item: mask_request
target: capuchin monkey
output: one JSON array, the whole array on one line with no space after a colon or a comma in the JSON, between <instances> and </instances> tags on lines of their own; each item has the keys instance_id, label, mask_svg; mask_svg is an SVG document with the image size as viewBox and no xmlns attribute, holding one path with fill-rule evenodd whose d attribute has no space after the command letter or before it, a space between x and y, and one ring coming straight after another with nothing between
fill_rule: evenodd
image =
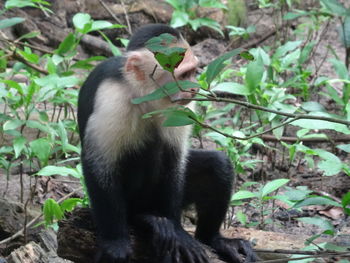
<instances>
[{"instance_id":1,"label":"capuchin monkey","mask_svg":"<svg viewBox=\"0 0 350 263\"><path fill-rule=\"evenodd\" d=\"M179 105L186 106L194 111L194 102L189 101L197 90L181 91L174 95L157 100L134 105L130 100L148 94L166 83L174 81L170 73L162 69L155 59L154 54L145 48L145 42L164 33L172 34L176 40L175 46L187 49L184 58L175 70L175 77L179 80L195 80L197 61L188 44L176 30L168 26L160 24L151 24L140 28L131 38L125 56L111 58L98 65L88 77L80 91L78 103L78 119L82 148L82 166L95 222L97 227L99 251L94 262L128 263L132 253L129 231L130 227L150 241L155 263L206 263L210 262L201 243L208 245L226 262L254 262L256 257L249 242L241 239L227 239L220 234L219 229L225 217L230 199L233 179L233 173L230 160L222 152L188 149L188 142L191 131L191 126L173 127L162 127L163 118L158 116L146 119L141 117L146 113ZM194 203L198 217L195 239L185 231L181 225L181 209Z\"/></svg>"}]
</instances>

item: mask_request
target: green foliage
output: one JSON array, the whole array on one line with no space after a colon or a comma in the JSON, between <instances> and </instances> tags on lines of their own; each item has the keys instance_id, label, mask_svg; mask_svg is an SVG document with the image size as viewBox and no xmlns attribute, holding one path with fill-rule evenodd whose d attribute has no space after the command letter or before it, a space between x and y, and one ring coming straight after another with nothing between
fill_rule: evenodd
<instances>
[{"instance_id":1,"label":"green foliage","mask_svg":"<svg viewBox=\"0 0 350 263\"><path fill-rule=\"evenodd\" d=\"M152 92L152 93L145 95L145 96L132 99L132 103L134 104L138 104L149 101L158 100L162 98L167 97L171 95L173 95L179 92L181 87L181 90L188 90L192 88L200 88L199 84L191 82L186 80L187 81L182 81L172 82L168 83Z\"/></svg>"},{"instance_id":2,"label":"green foliage","mask_svg":"<svg viewBox=\"0 0 350 263\"><path fill-rule=\"evenodd\" d=\"M243 184L242 189L234 194L231 199L231 205L242 205L245 200L246 202L249 198L249 204L253 206L260 211L260 220L259 224L262 228L266 224L264 216L271 212L267 208L267 204L274 199L280 199L279 195L270 195L289 182L289 179L276 179L270 182L269 182L264 185L255 183ZM246 189L252 186L257 187L257 191L250 191ZM240 215L241 218L244 218L245 223L247 220L247 218ZM257 222L251 224L257 225Z\"/></svg>"},{"instance_id":3,"label":"green foliage","mask_svg":"<svg viewBox=\"0 0 350 263\"><path fill-rule=\"evenodd\" d=\"M207 85L209 88L212 81L213 81L224 68L226 66L225 62L229 59L237 55L242 52L242 49L235 49L217 58L208 65L206 73L206 79Z\"/></svg>"},{"instance_id":4,"label":"green foliage","mask_svg":"<svg viewBox=\"0 0 350 263\"><path fill-rule=\"evenodd\" d=\"M93 66L91 63L105 58L101 57L93 57L83 60L77 61L75 57L77 53L77 48L84 34L97 31L103 34L101 30L109 28L118 28L122 25L114 25L106 21L93 21L89 15L79 13L73 17L73 23L76 31L69 33L66 37L52 53L39 55L35 48L31 48L25 44L17 44L29 38L37 36L38 32L31 32L20 37L15 44L10 45L1 51L0 68L0 102L2 111L0 115L0 134L2 139L6 138L6 144L0 147L0 168L4 169L8 179L11 172L11 168L19 165L20 174L23 174L23 167L33 174L43 176L50 176L54 175L71 176L77 178L84 184L81 168L79 162L80 148L75 108L76 108L78 92L77 85L80 85ZM59 204L52 199L46 200L43 209L44 219L47 226L54 226L57 220L62 219L65 212L69 212L78 204L87 205L86 199L70 198ZM34 7L50 12L48 8L48 2L40 0L8 0L5 4L6 9L17 7ZM0 29L10 27L23 22L25 18L16 17L0 20ZM7 55L13 53L21 57L21 61L15 60L12 67L8 69L8 60L13 58ZM14 76L20 77L19 82ZM79 74L75 73L79 68Z\"/></svg>"},{"instance_id":5,"label":"green foliage","mask_svg":"<svg viewBox=\"0 0 350 263\"><path fill-rule=\"evenodd\" d=\"M223 33L219 24L219 23L212 19L208 18L198 18L196 12L197 7L213 8L217 8L226 9L228 8L219 1L215 0L191 0L187 1L181 0L166 0L167 3L171 5L174 9L172 16L171 23L170 21L171 26L176 28L181 27L186 25L190 25L192 29L196 31L199 27L205 26L213 29L223 35Z\"/></svg>"},{"instance_id":6,"label":"green foliage","mask_svg":"<svg viewBox=\"0 0 350 263\"><path fill-rule=\"evenodd\" d=\"M233 37L237 36L241 37L245 40L247 40L253 32L254 34L256 30L255 26L252 25L247 27L245 30L245 28L233 26L230 25L225 27L230 30L229 35L229 36Z\"/></svg>"},{"instance_id":7,"label":"green foliage","mask_svg":"<svg viewBox=\"0 0 350 263\"><path fill-rule=\"evenodd\" d=\"M0 23L0 29L2 29L13 26L17 24L21 23L25 21L25 19L20 17L12 17L14 18L5 19L1 20Z\"/></svg>"},{"instance_id":8,"label":"green foliage","mask_svg":"<svg viewBox=\"0 0 350 263\"><path fill-rule=\"evenodd\" d=\"M82 204L82 199L78 198L70 198L66 200L65 200L60 204L58 203L54 200L50 198L45 201L43 208L44 222L47 227L52 226L58 221L64 218L64 214L67 212L71 212L78 204Z\"/></svg>"}]
</instances>

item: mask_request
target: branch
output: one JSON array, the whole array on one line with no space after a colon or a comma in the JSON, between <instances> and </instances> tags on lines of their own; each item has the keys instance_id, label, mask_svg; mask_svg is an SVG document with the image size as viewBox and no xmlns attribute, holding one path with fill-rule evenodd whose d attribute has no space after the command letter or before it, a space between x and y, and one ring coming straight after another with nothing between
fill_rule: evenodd
<instances>
[{"instance_id":1,"label":"branch","mask_svg":"<svg viewBox=\"0 0 350 263\"><path fill-rule=\"evenodd\" d=\"M350 140L350 136L345 136L334 138L325 138L313 137L303 138L291 137L283 136L280 138L275 137L277 136L272 135L264 134L266 135L262 135L261 138L266 141L281 141L294 143L297 142L310 142L314 143L333 142L349 142Z\"/></svg>"},{"instance_id":2,"label":"branch","mask_svg":"<svg viewBox=\"0 0 350 263\"><path fill-rule=\"evenodd\" d=\"M328 117L320 116L316 116L305 114L295 114L271 109L261 106L252 104L241 100L234 99L230 98L235 95L230 93L224 92L214 92L214 93L216 97L209 95L205 97L207 98L201 98L183 99L181 100L198 101L210 101L221 102L232 103L243 106L250 109L258 110L266 112L274 113L274 114L283 116L296 119L308 119L328 121L330 122L342 124L349 126L350 125L350 121L347 121L339 119Z\"/></svg>"},{"instance_id":3,"label":"branch","mask_svg":"<svg viewBox=\"0 0 350 263\"><path fill-rule=\"evenodd\" d=\"M15 52L12 54L14 58L31 68L45 75L49 75L49 72L46 70L38 66L27 61L21 56L17 53Z\"/></svg>"},{"instance_id":4,"label":"branch","mask_svg":"<svg viewBox=\"0 0 350 263\"><path fill-rule=\"evenodd\" d=\"M294 118L286 121L281 124L264 131L256 134L245 137L239 137L231 135L227 133L221 131L213 127L199 121L195 119L191 118L193 120L198 124L203 127L214 131L226 137L228 137L237 140L248 140L253 138L258 137L262 135L270 132L283 126L287 125L292 122L298 120L298 118Z\"/></svg>"}]
</instances>

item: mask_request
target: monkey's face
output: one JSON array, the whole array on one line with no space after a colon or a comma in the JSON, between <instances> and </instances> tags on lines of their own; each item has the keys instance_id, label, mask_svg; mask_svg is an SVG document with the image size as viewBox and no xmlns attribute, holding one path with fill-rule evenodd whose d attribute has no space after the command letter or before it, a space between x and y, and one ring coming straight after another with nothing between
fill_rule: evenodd
<instances>
[{"instance_id":1,"label":"monkey's face","mask_svg":"<svg viewBox=\"0 0 350 263\"><path fill-rule=\"evenodd\" d=\"M174 78L174 76L177 80L186 80L194 82L196 81L195 76L198 63L198 59L194 55L187 42L181 42L174 45L176 46L186 48L185 56L177 68L175 69L173 78L171 73L163 69L156 60L153 53L146 49L130 52L127 56L125 67L126 76L134 91L135 96L143 96L148 94L160 87L170 82L174 82ZM198 90L197 88L193 88L185 91L181 91L168 97L162 99L162 108L167 104L170 106L174 103L182 105L188 104Z\"/></svg>"}]
</instances>

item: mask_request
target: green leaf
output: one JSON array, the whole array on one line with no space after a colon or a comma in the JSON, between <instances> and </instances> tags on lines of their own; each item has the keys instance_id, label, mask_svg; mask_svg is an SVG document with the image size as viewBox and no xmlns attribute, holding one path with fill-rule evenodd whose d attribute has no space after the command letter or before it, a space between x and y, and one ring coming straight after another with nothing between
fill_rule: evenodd
<instances>
[{"instance_id":1,"label":"green leaf","mask_svg":"<svg viewBox=\"0 0 350 263\"><path fill-rule=\"evenodd\" d=\"M52 135L56 135L56 131L52 129L47 125L43 124L38 121L30 120L29 119L26 123L26 126L30 128L37 129L48 134Z\"/></svg>"},{"instance_id":2,"label":"green leaf","mask_svg":"<svg viewBox=\"0 0 350 263\"><path fill-rule=\"evenodd\" d=\"M99 20L97 21L93 21L90 31L91 33L91 31L95 31L104 29L109 28L113 26L113 24L107 21Z\"/></svg>"},{"instance_id":3,"label":"green leaf","mask_svg":"<svg viewBox=\"0 0 350 263\"><path fill-rule=\"evenodd\" d=\"M244 190L236 192L231 198L231 201L246 199L251 198L256 198L257 196L257 194L250 191Z\"/></svg>"},{"instance_id":4,"label":"green leaf","mask_svg":"<svg viewBox=\"0 0 350 263\"><path fill-rule=\"evenodd\" d=\"M312 119L301 119L295 121L291 123L292 125L301 127L307 129L314 130L329 129L337 131L346 134L350 134L350 130L348 129L346 125L332 122L328 121ZM335 117L323 112L313 112L308 115L310 115L314 116Z\"/></svg>"},{"instance_id":5,"label":"green leaf","mask_svg":"<svg viewBox=\"0 0 350 263\"><path fill-rule=\"evenodd\" d=\"M330 60L332 64L334 69L339 77L340 78L346 80L350 80L349 72L348 71L344 62L337 59L330 59Z\"/></svg>"},{"instance_id":6,"label":"green leaf","mask_svg":"<svg viewBox=\"0 0 350 263\"><path fill-rule=\"evenodd\" d=\"M215 0L199 0L199 6L203 7L212 8L216 8L227 9L227 7L219 1Z\"/></svg>"},{"instance_id":7,"label":"green leaf","mask_svg":"<svg viewBox=\"0 0 350 263\"><path fill-rule=\"evenodd\" d=\"M213 88L212 91L219 91L226 92L234 94L243 95L250 95L251 93L246 86L239 83L231 82L223 82L221 83L220 83Z\"/></svg>"},{"instance_id":8,"label":"green leaf","mask_svg":"<svg viewBox=\"0 0 350 263\"><path fill-rule=\"evenodd\" d=\"M246 225L247 223L247 217L240 209L238 212L237 210L236 216L239 221L242 225Z\"/></svg>"},{"instance_id":9,"label":"green leaf","mask_svg":"<svg viewBox=\"0 0 350 263\"><path fill-rule=\"evenodd\" d=\"M328 198L320 196L316 196L318 197L310 197L303 200L295 204L296 205L292 207L295 208L299 208L304 206L317 205L329 205L333 206L340 207L340 204Z\"/></svg>"},{"instance_id":10,"label":"green leaf","mask_svg":"<svg viewBox=\"0 0 350 263\"><path fill-rule=\"evenodd\" d=\"M19 49L17 49L17 53L18 53L26 60L31 63L35 64L39 63L39 57L38 55L34 53L30 53Z\"/></svg>"},{"instance_id":11,"label":"green leaf","mask_svg":"<svg viewBox=\"0 0 350 263\"><path fill-rule=\"evenodd\" d=\"M166 0L164 1L171 5L174 9L179 10L181 7L181 3L177 0Z\"/></svg>"},{"instance_id":12,"label":"green leaf","mask_svg":"<svg viewBox=\"0 0 350 263\"><path fill-rule=\"evenodd\" d=\"M179 10L175 10L172 15L172 18L170 22L170 25L175 28L181 27L187 24L188 24L190 19L188 14Z\"/></svg>"},{"instance_id":13,"label":"green leaf","mask_svg":"<svg viewBox=\"0 0 350 263\"><path fill-rule=\"evenodd\" d=\"M305 110L308 111L317 111L321 112L326 110L325 109L323 105L317 102L313 101L310 101L302 103L301 107Z\"/></svg>"},{"instance_id":14,"label":"green leaf","mask_svg":"<svg viewBox=\"0 0 350 263\"><path fill-rule=\"evenodd\" d=\"M101 31L98 32L101 34L108 44L109 48L110 48L113 55L116 56L120 56L121 54L121 52L118 47L114 45L110 39L108 38L106 34L105 34Z\"/></svg>"},{"instance_id":15,"label":"green leaf","mask_svg":"<svg viewBox=\"0 0 350 263\"><path fill-rule=\"evenodd\" d=\"M89 62L97 61L101 61L106 59L105 57L101 56L94 56L84 60L80 60L73 64L71 67L72 68L86 69L88 70L93 68L95 66Z\"/></svg>"},{"instance_id":16,"label":"green leaf","mask_svg":"<svg viewBox=\"0 0 350 263\"><path fill-rule=\"evenodd\" d=\"M60 220L63 218L64 214L59 205L56 201L50 198L46 200L43 207L43 211L45 223L48 225L52 224L56 220Z\"/></svg>"},{"instance_id":17,"label":"green leaf","mask_svg":"<svg viewBox=\"0 0 350 263\"><path fill-rule=\"evenodd\" d=\"M191 26L194 31L195 31L200 27L205 26L210 28L216 31L222 35L223 36L224 36L223 32L222 32L220 24L216 21L212 19L208 18L198 18L191 20L191 18L188 22Z\"/></svg>"},{"instance_id":18,"label":"green leaf","mask_svg":"<svg viewBox=\"0 0 350 263\"><path fill-rule=\"evenodd\" d=\"M308 60L311 53L313 49L316 44L316 42L315 41L311 41L311 42L306 44L304 48L302 50L298 61L299 65L301 65L303 64Z\"/></svg>"},{"instance_id":19,"label":"green leaf","mask_svg":"<svg viewBox=\"0 0 350 263\"><path fill-rule=\"evenodd\" d=\"M244 59L249 61L253 61L254 59L254 55L247 51L244 51L240 53L240 56Z\"/></svg>"},{"instance_id":20,"label":"green leaf","mask_svg":"<svg viewBox=\"0 0 350 263\"><path fill-rule=\"evenodd\" d=\"M13 8L32 7L36 7L35 3L31 1L25 0L8 0L7 2L6 0L5 7L7 9Z\"/></svg>"},{"instance_id":21,"label":"green leaf","mask_svg":"<svg viewBox=\"0 0 350 263\"><path fill-rule=\"evenodd\" d=\"M54 166L48 165L50 166L46 166L40 170L37 174L43 176L48 176L57 175L66 176L70 175L76 178L80 178L81 177L79 173L76 169L67 167L58 166Z\"/></svg>"},{"instance_id":22,"label":"green leaf","mask_svg":"<svg viewBox=\"0 0 350 263\"><path fill-rule=\"evenodd\" d=\"M226 65L225 66L225 61L241 53L242 51L242 49L238 48L240 49L235 49L217 58L208 65L206 72L206 80L209 85L224 68Z\"/></svg>"},{"instance_id":23,"label":"green leaf","mask_svg":"<svg viewBox=\"0 0 350 263\"><path fill-rule=\"evenodd\" d=\"M337 0L320 0L323 4L332 14L342 16L346 15L347 11L347 9Z\"/></svg>"},{"instance_id":24,"label":"green leaf","mask_svg":"<svg viewBox=\"0 0 350 263\"><path fill-rule=\"evenodd\" d=\"M0 20L0 30L5 28L10 27L23 22L25 21L25 19L20 17L15 17L11 18L5 19Z\"/></svg>"},{"instance_id":25,"label":"green leaf","mask_svg":"<svg viewBox=\"0 0 350 263\"><path fill-rule=\"evenodd\" d=\"M22 125L23 123L24 125L24 121L22 120L16 119L12 119L14 120L9 120L4 123L3 125L3 129L4 131L8 130L12 130L16 129Z\"/></svg>"},{"instance_id":26,"label":"green leaf","mask_svg":"<svg viewBox=\"0 0 350 263\"><path fill-rule=\"evenodd\" d=\"M28 39L36 37L41 34L39 33L41 32L35 31L31 32L30 32L23 35L17 39L15 40L18 41L19 41L23 39Z\"/></svg>"},{"instance_id":27,"label":"green leaf","mask_svg":"<svg viewBox=\"0 0 350 263\"><path fill-rule=\"evenodd\" d=\"M197 118L196 114L188 108L182 107L184 106L178 106L180 107L166 108L168 109L159 110L147 113L143 115L144 119L152 117L152 116L162 114L166 118L162 125L166 127L190 125L194 123Z\"/></svg>"},{"instance_id":28,"label":"green leaf","mask_svg":"<svg viewBox=\"0 0 350 263\"><path fill-rule=\"evenodd\" d=\"M78 204L82 204L83 200L79 198L71 198L64 200L60 206L62 211L64 211L71 212Z\"/></svg>"},{"instance_id":29,"label":"green leaf","mask_svg":"<svg viewBox=\"0 0 350 263\"><path fill-rule=\"evenodd\" d=\"M348 206L350 205L350 190L349 192L345 194L342 198L342 205L344 209Z\"/></svg>"},{"instance_id":30,"label":"green leaf","mask_svg":"<svg viewBox=\"0 0 350 263\"><path fill-rule=\"evenodd\" d=\"M43 166L44 166L47 164L51 151L51 145L49 141L45 138L39 138L29 143L31 149L35 156L39 159Z\"/></svg>"},{"instance_id":31,"label":"green leaf","mask_svg":"<svg viewBox=\"0 0 350 263\"><path fill-rule=\"evenodd\" d=\"M176 93L180 92L180 90L176 82L170 82L161 87L161 88L157 89L151 93L146 95L142 97L135 98L131 100L133 104L138 104L149 101L158 100L165 97L176 94ZM187 80L185 81L178 81L178 83L181 87L183 90L187 90L191 88L198 88L201 86L197 83L192 82Z\"/></svg>"},{"instance_id":32,"label":"green leaf","mask_svg":"<svg viewBox=\"0 0 350 263\"><path fill-rule=\"evenodd\" d=\"M84 33L88 33L86 32L86 25L92 22L91 20L91 16L89 14L83 13L77 13L73 18L73 23L76 29L77 29L84 32Z\"/></svg>"},{"instance_id":33,"label":"green leaf","mask_svg":"<svg viewBox=\"0 0 350 263\"><path fill-rule=\"evenodd\" d=\"M350 144L341 144L343 145L338 145L336 146L337 148L342 150L348 153L350 153Z\"/></svg>"},{"instance_id":34,"label":"green leaf","mask_svg":"<svg viewBox=\"0 0 350 263\"><path fill-rule=\"evenodd\" d=\"M302 41L290 41L285 44L279 47L275 52L273 56L273 60L275 60L286 55L287 53L292 51L294 50L302 44Z\"/></svg>"},{"instance_id":35,"label":"green leaf","mask_svg":"<svg viewBox=\"0 0 350 263\"><path fill-rule=\"evenodd\" d=\"M43 111L39 111L39 117L40 121L44 122L48 122L49 121L49 117L47 113L48 112Z\"/></svg>"},{"instance_id":36,"label":"green leaf","mask_svg":"<svg viewBox=\"0 0 350 263\"><path fill-rule=\"evenodd\" d=\"M314 149L315 153L319 155L323 160L318 163L318 168L324 171L325 173L325 175L329 176L334 175L340 172L342 172L341 171L343 167L342 161L335 155L334 154L329 152L322 149Z\"/></svg>"},{"instance_id":37,"label":"green leaf","mask_svg":"<svg viewBox=\"0 0 350 263\"><path fill-rule=\"evenodd\" d=\"M270 193L276 190L282 186L288 183L290 181L287 179L278 179L274 180L265 184L262 189L261 194L262 197L264 197L268 195Z\"/></svg>"},{"instance_id":38,"label":"green leaf","mask_svg":"<svg viewBox=\"0 0 350 263\"><path fill-rule=\"evenodd\" d=\"M22 151L25 147L25 145L27 141L25 137L21 136L16 138L13 140L13 146L15 153L15 158L18 158L20 155Z\"/></svg>"},{"instance_id":39,"label":"green leaf","mask_svg":"<svg viewBox=\"0 0 350 263\"><path fill-rule=\"evenodd\" d=\"M344 45L346 48L350 48L350 14L347 14L344 20L344 23L341 28L341 35L342 41Z\"/></svg>"},{"instance_id":40,"label":"green leaf","mask_svg":"<svg viewBox=\"0 0 350 263\"><path fill-rule=\"evenodd\" d=\"M184 58L185 54L186 53L182 52L180 53L176 52L170 55L166 55L162 53L156 53L155 56L156 59L163 69L170 72L174 72L175 68L181 63Z\"/></svg>"},{"instance_id":41,"label":"green leaf","mask_svg":"<svg viewBox=\"0 0 350 263\"><path fill-rule=\"evenodd\" d=\"M292 12L288 12L283 16L283 20L292 20L302 16L308 15L309 13L304 11L296 10L298 12L294 13Z\"/></svg>"},{"instance_id":42,"label":"green leaf","mask_svg":"<svg viewBox=\"0 0 350 263\"><path fill-rule=\"evenodd\" d=\"M190 110L186 108L185 109L179 110L168 111L164 114L166 118L167 119L163 122L162 126L167 127L171 127L182 126L191 125L195 123L195 121L190 117L194 118L193 114L195 114Z\"/></svg>"},{"instance_id":43,"label":"green leaf","mask_svg":"<svg viewBox=\"0 0 350 263\"><path fill-rule=\"evenodd\" d=\"M175 44L177 40L176 41L176 37L168 33L164 33L156 37L154 37L150 39L145 43L145 47L151 51L151 52L156 53L160 52L165 54L168 55L172 53L172 49L170 47L171 44Z\"/></svg>"},{"instance_id":44,"label":"green leaf","mask_svg":"<svg viewBox=\"0 0 350 263\"><path fill-rule=\"evenodd\" d=\"M264 71L264 65L261 57L259 56L256 60L249 63L247 67L245 78L245 82L248 89L250 93L254 93L256 89L259 85L262 79Z\"/></svg>"},{"instance_id":45,"label":"green leaf","mask_svg":"<svg viewBox=\"0 0 350 263\"><path fill-rule=\"evenodd\" d=\"M315 225L319 227L324 230L329 230L334 231L334 228L331 222L325 219L318 217L302 217L304 218L300 218L296 219L298 220L305 223Z\"/></svg>"},{"instance_id":46,"label":"green leaf","mask_svg":"<svg viewBox=\"0 0 350 263\"><path fill-rule=\"evenodd\" d=\"M57 53L62 56L64 56L67 52L72 50L75 46L76 41L75 37L73 33L69 33L65 39L61 42L57 50Z\"/></svg>"},{"instance_id":47,"label":"green leaf","mask_svg":"<svg viewBox=\"0 0 350 263\"><path fill-rule=\"evenodd\" d=\"M300 58L301 52L300 48L299 48L294 51L288 54L284 57L281 60L281 66L283 69L287 69L291 64L295 64L297 63L299 58Z\"/></svg>"}]
</instances>

